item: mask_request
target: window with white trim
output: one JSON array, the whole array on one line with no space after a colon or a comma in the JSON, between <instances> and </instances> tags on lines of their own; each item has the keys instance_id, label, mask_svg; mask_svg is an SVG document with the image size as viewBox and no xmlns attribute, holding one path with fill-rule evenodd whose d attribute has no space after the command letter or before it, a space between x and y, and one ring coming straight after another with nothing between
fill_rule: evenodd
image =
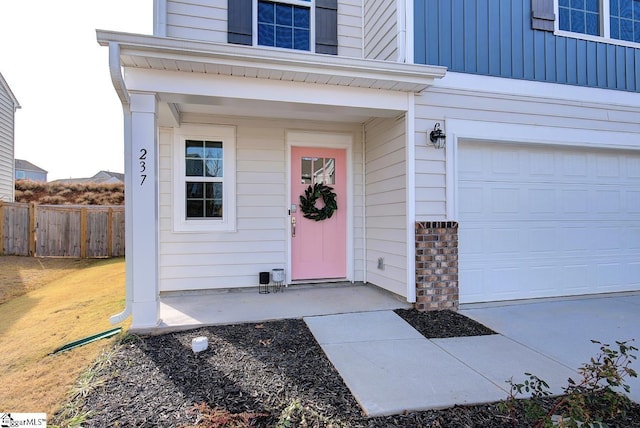
<instances>
[{"instance_id":1,"label":"window with white trim","mask_svg":"<svg viewBox=\"0 0 640 428\"><path fill-rule=\"evenodd\" d=\"M557 27L559 31L582 34L595 37L608 39L614 43L624 42L640 43L640 0L557 0L558 23Z\"/></svg>"},{"instance_id":2,"label":"window with white trim","mask_svg":"<svg viewBox=\"0 0 640 428\"><path fill-rule=\"evenodd\" d=\"M174 231L231 231L235 229L235 129L231 127L193 127L185 126L176 131L174 150Z\"/></svg>"},{"instance_id":3,"label":"window with white trim","mask_svg":"<svg viewBox=\"0 0 640 428\"><path fill-rule=\"evenodd\" d=\"M311 38L313 27L312 13L313 9L313 0L256 0L255 5L256 9L254 26L257 45L299 50L310 51L312 44Z\"/></svg>"}]
</instances>

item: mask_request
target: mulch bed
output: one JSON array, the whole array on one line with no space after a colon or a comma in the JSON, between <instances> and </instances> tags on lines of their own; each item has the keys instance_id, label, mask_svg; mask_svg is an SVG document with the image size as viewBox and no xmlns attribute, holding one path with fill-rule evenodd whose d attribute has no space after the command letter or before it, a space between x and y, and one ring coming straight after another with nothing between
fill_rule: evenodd
<instances>
[{"instance_id":1,"label":"mulch bed","mask_svg":"<svg viewBox=\"0 0 640 428\"><path fill-rule=\"evenodd\" d=\"M93 412L83 427L187 427L191 426L232 427L252 426L261 427L528 427L526 421L514 424L492 404L487 405L458 407L443 410L416 412L396 416L365 418L360 408L302 320L291 319L260 324L245 324L210 327L184 332L145 337L130 336L117 347L113 355L99 366L97 386L77 403L80 412ZM435 337L433 325L439 325L440 337L493 333L489 329L457 313L448 311L421 313L414 311L399 311L400 315L420 331L430 332L428 337ZM191 339L206 335L210 349L195 355L191 349ZM608 426L639 426L640 410L635 407L635 418Z\"/></svg>"}]
</instances>

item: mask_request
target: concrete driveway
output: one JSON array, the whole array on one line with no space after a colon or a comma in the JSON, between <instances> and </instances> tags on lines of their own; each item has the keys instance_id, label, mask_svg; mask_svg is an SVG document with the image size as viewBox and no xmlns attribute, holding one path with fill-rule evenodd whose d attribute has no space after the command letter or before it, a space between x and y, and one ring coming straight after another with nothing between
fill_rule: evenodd
<instances>
[{"instance_id":1,"label":"concrete driveway","mask_svg":"<svg viewBox=\"0 0 640 428\"><path fill-rule=\"evenodd\" d=\"M591 339L612 345L612 349L617 349L614 342L635 340L631 344L640 349L640 293L626 293L607 296L520 303L476 305L466 305L461 308L460 313L478 321L497 332L562 364L576 369L599 353L599 345L591 343ZM632 378L627 381L631 388L630 398L640 404L640 378ZM640 373L640 359L630 366ZM637 350L636 355L640 356Z\"/></svg>"}]
</instances>

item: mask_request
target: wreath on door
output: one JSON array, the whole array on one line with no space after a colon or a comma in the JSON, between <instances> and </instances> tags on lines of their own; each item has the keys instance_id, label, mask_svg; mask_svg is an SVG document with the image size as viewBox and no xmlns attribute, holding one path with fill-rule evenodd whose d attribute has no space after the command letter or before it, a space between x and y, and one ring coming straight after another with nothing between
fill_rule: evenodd
<instances>
[{"instance_id":1,"label":"wreath on door","mask_svg":"<svg viewBox=\"0 0 640 428\"><path fill-rule=\"evenodd\" d=\"M321 183L317 183L314 185L309 185L304 194L300 196L300 207L304 217L311 220L320 221L331 218L334 212L338 208L336 200L336 195L333 191L333 188ZM325 206L320 209L316 207L316 202L321 197Z\"/></svg>"}]
</instances>

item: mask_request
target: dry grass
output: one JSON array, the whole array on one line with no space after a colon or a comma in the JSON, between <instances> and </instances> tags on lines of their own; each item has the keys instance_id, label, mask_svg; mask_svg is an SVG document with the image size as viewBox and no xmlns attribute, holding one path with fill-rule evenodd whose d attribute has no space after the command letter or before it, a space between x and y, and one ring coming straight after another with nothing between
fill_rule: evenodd
<instances>
[{"instance_id":1,"label":"dry grass","mask_svg":"<svg viewBox=\"0 0 640 428\"><path fill-rule=\"evenodd\" d=\"M38 182L29 180L15 180L15 201L24 203L33 202L44 204L59 205L71 204L90 205L120 205L124 204L124 183L103 184L95 183L77 183L71 184Z\"/></svg>"},{"instance_id":2,"label":"dry grass","mask_svg":"<svg viewBox=\"0 0 640 428\"><path fill-rule=\"evenodd\" d=\"M0 304L38 288L73 272L91 266L97 261L86 259L43 258L11 256L2 256L0 259Z\"/></svg>"},{"instance_id":3,"label":"dry grass","mask_svg":"<svg viewBox=\"0 0 640 428\"><path fill-rule=\"evenodd\" d=\"M125 267L123 259L80 261L53 259L36 259L9 257L0 257L0 277L3 282L11 283L16 291L5 291L7 295L22 294L0 304L0 370L3 386L0 390L0 410L15 412L45 412L50 416L65 402L65 398L81 372L87 368L103 351L111 347L114 339L103 340L56 355L48 355L56 348L69 342L112 328L108 320L109 316L121 311L124 306ZM34 261L43 265L39 268L29 264Z\"/></svg>"}]
</instances>

